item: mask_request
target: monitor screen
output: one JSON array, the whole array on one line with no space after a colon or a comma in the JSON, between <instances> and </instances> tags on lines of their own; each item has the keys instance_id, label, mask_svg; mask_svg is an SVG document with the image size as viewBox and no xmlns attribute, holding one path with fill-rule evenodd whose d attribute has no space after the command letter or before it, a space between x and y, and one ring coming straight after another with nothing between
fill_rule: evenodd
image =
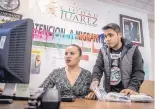
<instances>
[{"instance_id":1,"label":"monitor screen","mask_svg":"<svg viewBox=\"0 0 155 109\"><path fill-rule=\"evenodd\" d=\"M22 19L24 20L20 20L6 23L0 24L0 83L29 83L30 73L31 54L32 42L32 36L33 24L33 20L31 19Z\"/></svg>"}]
</instances>

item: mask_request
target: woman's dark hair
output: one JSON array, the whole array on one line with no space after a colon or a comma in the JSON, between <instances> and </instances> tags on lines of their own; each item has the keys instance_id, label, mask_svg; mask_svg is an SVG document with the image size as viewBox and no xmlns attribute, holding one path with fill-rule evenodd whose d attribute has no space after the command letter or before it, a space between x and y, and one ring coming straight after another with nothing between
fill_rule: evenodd
<instances>
[{"instance_id":1,"label":"woman's dark hair","mask_svg":"<svg viewBox=\"0 0 155 109\"><path fill-rule=\"evenodd\" d=\"M79 56L83 55L82 54L82 50L79 46L75 44L72 44L67 47L72 46L73 46L77 48L79 52Z\"/></svg>"}]
</instances>

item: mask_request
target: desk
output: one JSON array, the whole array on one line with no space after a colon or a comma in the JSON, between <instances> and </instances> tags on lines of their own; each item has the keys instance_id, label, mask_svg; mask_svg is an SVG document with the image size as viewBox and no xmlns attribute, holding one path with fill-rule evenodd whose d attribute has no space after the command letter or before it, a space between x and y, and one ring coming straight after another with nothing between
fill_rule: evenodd
<instances>
[{"instance_id":1,"label":"desk","mask_svg":"<svg viewBox=\"0 0 155 109\"><path fill-rule=\"evenodd\" d=\"M127 103L111 102L105 102L93 100L92 100L79 99L75 100L75 102L62 102L60 108L61 109L154 109L154 103ZM25 106L27 102L21 101L16 101L12 104L8 105L3 104L3 106L1 103L0 108L1 109L24 109L24 105Z\"/></svg>"},{"instance_id":2,"label":"desk","mask_svg":"<svg viewBox=\"0 0 155 109\"><path fill-rule=\"evenodd\" d=\"M28 103L25 101L14 101L14 103L10 104L0 104L0 109L24 109L26 104Z\"/></svg>"},{"instance_id":3,"label":"desk","mask_svg":"<svg viewBox=\"0 0 155 109\"><path fill-rule=\"evenodd\" d=\"M154 103L128 103L112 102L106 102L94 100L87 100L81 99L77 99L75 102L71 103L61 103L61 108L59 109L154 109Z\"/></svg>"}]
</instances>

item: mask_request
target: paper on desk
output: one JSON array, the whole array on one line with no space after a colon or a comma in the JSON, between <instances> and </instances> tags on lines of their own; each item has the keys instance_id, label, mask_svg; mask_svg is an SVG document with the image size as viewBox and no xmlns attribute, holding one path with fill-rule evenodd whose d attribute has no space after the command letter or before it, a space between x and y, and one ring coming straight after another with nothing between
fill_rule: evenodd
<instances>
[{"instance_id":1,"label":"paper on desk","mask_svg":"<svg viewBox=\"0 0 155 109\"><path fill-rule=\"evenodd\" d=\"M17 84L16 87L16 97L30 97L29 86L29 84Z\"/></svg>"},{"instance_id":2,"label":"paper on desk","mask_svg":"<svg viewBox=\"0 0 155 109\"><path fill-rule=\"evenodd\" d=\"M154 101L152 97L146 94L140 94L142 93L135 95L130 95L130 97L131 101L136 102L153 102Z\"/></svg>"},{"instance_id":3,"label":"paper on desk","mask_svg":"<svg viewBox=\"0 0 155 109\"><path fill-rule=\"evenodd\" d=\"M15 87L16 84L12 83L7 83L6 85L5 83L4 91L3 89L2 95L9 96L13 96L14 95L14 91Z\"/></svg>"},{"instance_id":4,"label":"paper on desk","mask_svg":"<svg viewBox=\"0 0 155 109\"><path fill-rule=\"evenodd\" d=\"M30 87L29 89L30 95L35 95L37 93L43 93L43 88L36 88Z\"/></svg>"},{"instance_id":5,"label":"paper on desk","mask_svg":"<svg viewBox=\"0 0 155 109\"><path fill-rule=\"evenodd\" d=\"M105 101L119 102L131 102L131 101L128 97L123 95L123 94L115 92L113 92L105 93L107 92L103 89L105 88L93 88L94 91L96 96L97 96L98 100Z\"/></svg>"}]
</instances>

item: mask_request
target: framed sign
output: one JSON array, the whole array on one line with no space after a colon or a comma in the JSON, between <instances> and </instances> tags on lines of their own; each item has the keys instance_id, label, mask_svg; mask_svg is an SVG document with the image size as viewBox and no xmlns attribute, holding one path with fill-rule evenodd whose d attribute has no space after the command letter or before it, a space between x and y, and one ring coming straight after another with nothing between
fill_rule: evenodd
<instances>
[{"instance_id":1,"label":"framed sign","mask_svg":"<svg viewBox=\"0 0 155 109\"><path fill-rule=\"evenodd\" d=\"M124 15L120 15L120 24L121 32L123 33L123 37L125 37L129 39L135 44L137 44L144 47L143 31L142 26L142 20L137 18L132 17Z\"/></svg>"},{"instance_id":2,"label":"framed sign","mask_svg":"<svg viewBox=\"0 0 155 109\"><path fill-rule=\"evenodd\" d=\"M22 15L10 12L0 10L0 23L4 23L12 21L14 21L22 19Z\"/></svg>"}]
</instances>

